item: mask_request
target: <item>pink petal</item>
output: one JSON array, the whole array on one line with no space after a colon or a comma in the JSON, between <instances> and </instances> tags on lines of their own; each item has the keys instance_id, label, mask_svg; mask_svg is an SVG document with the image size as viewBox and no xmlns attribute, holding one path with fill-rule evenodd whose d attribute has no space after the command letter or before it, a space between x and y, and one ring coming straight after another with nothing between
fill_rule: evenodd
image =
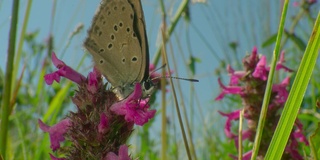
<instances>
[{"instance_id":1,"label":"pink petal","mask_svg":"<svg viewBox=\"0 0 320 160\"><path fill-rule=\"evenodd\" d=\"M118 156L114 153L113 152L109 152L104 159L105 160L119 160Z\"/></svg>"},{"instance_id":2,"label":"pink petal","mask_svg":"<svg viewBox=\"0 0 320 160\"><path fill-rule=\"evenodd\" d=\"M100 122L98 126L98 132L101 133L105 133L109 128L109 122L106 115L103 113L101 113L100 116Z\"/></svg>"},{"instance_id":3,"label":"pink petal","mask_svg":"<svg viewBox=\"0 0 320 160\"><path fill-rule=\"evenodd\" d=\"M250 129L248 129L242 132L242 141L243 141L251 137L253 133L252 132ZM239 142L239 136L234 135L233 137L235 144L235 145L238 150Z\"/></svg>"},{"instance_id":4,"label":"pink petal","mask_svg":"<svg viewBox=\"0 0 320 160\"><path fill-rule=\"evenodd\" d=\"M131 160L131 159L128 154L128 147L125 145L121 145L119 149L119 159L122 160Z\"/></svg>"},{"instance_id":5,"label":"pink petal","mask_svg":"<svg viewBox=\"0 0 320 160\"><path fill-rule=\"evenodd\" d=\"M305 143L305 145L307 145L308 147L309 143L306 137L303 133L303 127L302 123L298 120L296 120L295 125L297 128L293 133L294 138L299 139L299 141Z\"/></svg>"},{"instance_id":6,"label":"pink petal","mask_svg":"<svg viewBox=\"0 0 320 160\"><path fill-rule=\"evenodd\" d=\"M148 105L146 100L141 100L142 92L141 86L138 82L135 86L135 91L124 100L119 102L112 105L110 109L114 112L119 115L124 115L127 122L133 122L138 125L143 125L149 121L150 119L154 117L156 110L147 110L149 109L149 105Z\"/></svg>"},{"instance_id":7,"label":"pink petal","mask_svg":"<svg viewBox=\"0 0 320 160\"><path fill-rule=\"evenodd\" d=\"M51 85L52 84L54 80L58 82L60 82L60 78L61 76L69 79L72 81L77 83L80 84L84 81L85 81L86 78L82 75L74 70L70 67L68 66L62 61L57 58L54 52L52 54L52 61L58 70L52 73L48 74L44 76L45 82L49 85Z\"/></svg>"},{"instance_id":8,"label":"pink petal","mask_svg":"<svg viewBox=\"0 0 320 160\"><path fill-rule=\"evenodd\" d=\"M227 120L225 126L225 130L224 128L225 133L228 138L233 138L237 136L231 132L231 122L234 120L238 120L240 115L240 110L236 110L230 113L226 113L219 111L218 112L223 116L227 117Z\"/></svg>"},{"instance_id":9,"label":"pink petal","mask_svg":"<svg viewBox=\"0 0 320 160\"><path fill-rule=\"evenodd\" d=\"M283 69L288 72L293 72L293 70L285 66L284 67L285 60L284 56L285 52L283 51L282 50L279 61L277 62L276 69L277 70Z\"/></svg>"},{"instance_id":10,"label":"pink petal","mask_svg":"<svg viewBox=\"0 0 320 160\"><path fill-rule=\"evenodd\" d=\"M258 78L262 80L266 81L268 77L268 69L266 67L266 56L262 56L259 61L253 73L252 72L253 77Z\"/></svg>"},{"instance_id":11,"label":"pink petal","mask_svg":"<svg viewBox=\"0 0 320 160\"><path fill-rule=\"evenodd\" d=\"M223 99L226 94L239 94L241 96L244 94L243 91L242 87L238 86L224 86L222 83L220 78L219 77L218 82L220 86L223 90L222 91L215 99L217 101Z\"/></svg>"},{"instance_id":12,"label":"pink petal","mask_svg":"<svg viewBox=\"0 0 320 160\"><path fill-rule=\"evenodd\" d=\"M293 2L293 6L296 7L297 7L301 4L298 2Z\"/></svg>"},{"instance_id":13,"label":"pink petal","mask_svg":"<svg viewBox=\"0 0 320 160\"><path fill-rule=\"evenodd\" d=\"M154 64L150 64L149 66L149 70L150 78L154 84L157 84L162 76L160 73L155 72L156 68L155 68ZM166 72L166 76L171 76L169 75L173 74L173 71L170 71L170 73ZM164 69L166 68L162 68L160 69Z\"/></svg>"},{"instance_id":14,"label":"pink petal","mask_svg":"<svg viewBox=\"0 0 320 160\"><path fill-rule=\"evenodd\" d=\"M64 141L65 140L64 135L67 131L68 129L71 125L71 121L69 119L65 119L56 124L51 127L45 124L39 119L38 121L40 129L44 131L44 132L48 132L50 136L51 147L53 151L58 150L56 149L60 148L60 142Z\"/></svg>"},{"instance_id":15,"label":"pink petal","mask_svg":"<svg viewBox=\"0 0 320 160\"><path fill-rule=\"evenodd\" d=\"M131 160L131 158L129 156L128 151L128 147L125 145L121 145L118 152L119 152L119 153L118 157L115 153L111 152L109 152L104 159L105 160Z\"/></svg>"},{"instance_id":16,"label":"pink petal","mask_svg":"<svg viewBox=\"0 0 320 160\"><path fill-rule=\"evenodd\" d=\"M294 137L293 135L290 135L289 139L290 138L289 142L290 142L287 146L286 145L285 152L290 154L292 158L294 158L296 160L303 160L303 158L300 154L298 150L298 143Z\"/></svg>"},{"instance_id":17,"label":"pink petal","mask_svg":"<svg viewBox=\"0 0 320 160\"><path fill-rule=\"evenodd\" d=\"M96 93L98 89L99 85L98 87L99 82L98 84L98 78L102 77L101 76L100 72L96 69L94 68L93 72L90 72L88 76L88 80L87 89L92 93Z\"/></svg>"},{"instance_id":18,"label":"pink petal","mask_svg":"<svg viewBox=\"0 0 320 160\"><path fill-rule=\"evenodd\" d=\"M229 65L227 66L227 70L229 74L230 76L231 74L229 85L232 86L238 85L239 81L239 79L245 76L246 75L245 71L236 71Z\"/></svg>"},{"instance_id":19,"label":"pink petal","mask_svg":"<svg viewBox=\"0 0 320 160\"><path fill-rule=\"evenodd\" d=\"M290 78L288 77L287 77L279 84L274 84L272 88L272 91L277 92L277 93L276 97L275 97L278 102L278 103L282 103L286 102L287 98L288 98L288 94L289 94L287 90L287 86L288 86L290 82Z\"/></svg>"},{"instance_id":20,"label":"pink petal","mask_svg":"<svg viewBox=\"0 0 320 160\"><path fill-rule=\"evenodd\" d=\"M258 50L257 52L257 48L255 45L252 50L251 57L250 56L251 61L255 61L255 60L257 56Z\"/></svg>"},{"instance_id":21,"label":"pink petal","mask_svg":"<svg viewBox=\"0 0 320 160\"><path fill-rule=\"evenodd\" d=\"M66 66L66 64L64 62L57 58L56 54L53 52L52 51L52 56L51 56L53 64L57 67L55 68L59 68L58 69L64 66Z\"/></svg>"}]
</instances>

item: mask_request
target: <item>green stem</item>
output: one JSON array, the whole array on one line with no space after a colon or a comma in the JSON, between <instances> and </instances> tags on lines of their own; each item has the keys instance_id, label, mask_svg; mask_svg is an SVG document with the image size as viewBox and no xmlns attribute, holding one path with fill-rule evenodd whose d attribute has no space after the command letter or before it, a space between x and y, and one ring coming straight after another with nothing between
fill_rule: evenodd
<instances>
[{"instance_id":1,"label":"green stem","mask_svg":"<svg viewBox=\"0 0 320 160\"><path fill-rule=\"evenodd\" d=\"M166 102L166 91L165 85L166 87L166 81L163 79L161 79L161 91L162 89L161 96L162 100L161 107L161 160L166 160L167 158L167 127ZM165 25L166 21L166 13L165 6L163 0L159 0L162 16L163 26L167 26ZM165 69L162 69L162 75L165 75ZM162 41L165 43L165 40ZM165 38L164 36L163 38Z\"/></svg>"},{"instance_id":2,"label":"green stem","mask_svg":"<svg viewBox=\"0 0 320 160\"><path fill-rule=\"evenodd\" d=\"M20 38L18 43L17 50L15 57L15 65L13 69L12 79L14 79L15 81L17 74L18 76L18 71L20 67L20 63L22 52L23 44L27 27L29 20L32 3L32 0L29 0L27 4L26 10L24 15L22 28L21 29ZM15 87L15 84L12 84L12 89L16 88Z\"/></svg>"},{"instance_id":3,"label":"green stem","mask_svg":"<svg viewBox=\"0 0 320 160\"><path fill-rule=\"evenodd\" d=\"M12 9L12 13L11 26L9 36L8 52L7 58L8 56L6 67L5 79L4 84L4 89L2 103L1 117L0 136L0 152L3 158L5 159L6 155L5 156L6 150L7 137L8 129L8 121L10 109L11 90L12 80L12 73L14 61L16 36L17 32L18 15L19 7L19 0L14 0L13 3Z\"/></svg>"},{"instance_id":4,"label":"green stem","mask_svg":"<svg viewBox=\"0 0 320 160\"><path fill-rule=\"evenodd\" d=\"M320 12L318 12L317 19L314 25L313 30L310 36L308 44L304 53L300 64L294 80L286 102L280 118L273 136L269 147L264 159L281 159L290 135L297 116L305 94L308 85L313 71L318 58L320 47Z\"/></svg>"},{"instance_id":5,"label":"green stem","mask_svg":"<svg viewBox=\"0 0 320 160\"><path fill-rule=\"evenodd\" d=\"M284 3L283 9L278 30L278 34L277 36L275 49L273 53L273 56L270 71L268 76L267 87L266 85L265 95L263 101L262 108L258 125L257 132L255 138L251 160L255 160L258 154L259 149L265 123L268 107L272 89L273 79L276 65L279 55L281 43L281 41L284 29L285 19L286 17L289 0L285 0Z\"/></svg>"}]
</instances>

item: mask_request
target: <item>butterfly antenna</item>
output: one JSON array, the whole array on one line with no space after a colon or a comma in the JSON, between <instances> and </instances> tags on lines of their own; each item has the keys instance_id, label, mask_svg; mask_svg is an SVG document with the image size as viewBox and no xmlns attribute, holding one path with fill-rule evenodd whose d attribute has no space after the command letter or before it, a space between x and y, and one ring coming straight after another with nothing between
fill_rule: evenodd
<instances>
[{"instance_id":1,"label":"butterfly antenna","mask_svg":"<svg viewBox=\"0 0 320 160\"><path fill-rule=\"evenodd\" d=\"M151 72L151 74L165 67L166 65L167 64L163 64L163 65L158 68L157 68Z\"/></svg>"},{"instance_id":2,"label":"butterfly antenna","mask_svg":"<svg viewBox=\"0 0 320 160\"><path fill-rule=\"evenodd\" d=\"M175 79L184 80L192 82L199 82L199 80L195 79L183 78L179 77L165 76L158 76L160 77L155 77L150 80L153 80L163 78L168 78Z\"/></svg>"},{"instance_id":3,"label":"butterfly antenna","mask_svg":"<svg viewBox=\"0 0 320 160\"><path fill-rule=\"evenodd\" d=\"M200 81L196 79L182 78L178 77L166 76L158 76L160 77L155 77L150 80L153 80L163 78L168 78L175 79L184 80L192 82L198 82ZM152 71L150 75L155 72L165 67L166 65L166 63L164 64L158 68Z\"/></svg>"}]
</instances>

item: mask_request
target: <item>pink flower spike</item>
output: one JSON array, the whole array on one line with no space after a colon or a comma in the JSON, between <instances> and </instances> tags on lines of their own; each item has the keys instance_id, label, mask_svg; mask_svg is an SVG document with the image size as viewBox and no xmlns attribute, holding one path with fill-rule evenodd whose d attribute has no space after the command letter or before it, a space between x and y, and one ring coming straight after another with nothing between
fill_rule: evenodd
<instances>
[{"instance_id":1,"label":"pink flower spike","mask_svg":"<svg viewBox=\"0 0 320 160\"><path fill-rule=\"evenodd\" d=\"M50 155L51 160L67 160L64 158L58 158L54 156L51 154Z\"/></svg>"},{"instance_id":2,"label":"pink flower spike","mask_svg":"<svg viewBox=\"0 0 320 160\"><path fill-rule=\"evenodd\" d=\"M104 159L105 160L131 160L131 159L128 154L128 147L125 145L121 145L119 149L118 157L115 153L111 152L109 152Z\"/></svg>"},{"instance_id":3,"label":"pink flower spike","mask_svg":"<svg viewBox=\"0 0 320 160\"><path fill-rule=\"evenodd\" d=\"M283 51L282 50L279 61L277 62L276 69L277 70L283 69L288 72L293 72L293 70L285 66L284 67L285 60L284 56L285 52Z\"/></svg>"},{"instance_id":4,"label":"pink flower spike","mask_svg":"<svg viewBox=\"0 0 320 160\"><path fill-rule=\"evenodd\" d=\"M121 101L112 105L110 109L114 112L119 115L124 115L127 122L133 122L136 124L141 126L148 122L149 120L150 119L154 117L156 110L147 110L149 109L149 105L148 105L146 100L141 100L142 92L141 84L140 83L136 83L134 92L124 100Z\"/></svg>"},{"instance_id":5,"label":"pink flower spike","mask_svg":"<svg viewBox=\"0 0 320 160\"><path fill-rule=\"evenodd\" d=\"M68 128L71 126L71 122L69 119L65 119L56 124L51 127L45 124L39 119L38 121L40 129L45 132L48 132L50 136L51 148L54 151L60 148L60 142L64 141L65 139L63 135L67 132Z\"/></svg>"},{"instance_id":6,"label":"pink flower spike","mask_svg":"<svg viewBox=\"0 0 320 160\"><path fill-rule=\"evenodd\" d=\"M263 55L260 59L253 73L252 74L253 77L258 78L262 80L266 81L268 77L268 69L266 67L266 56Z\"/></svg>"},{"instance_id":7,"label":"pink flower spike","mask_svg":"<svg viewBox=\"0 0 320 160\"><path fill-rule=\"evenodd\" d=\"M55 79L58 83L60 82L60 78L61 76L67 78L76 83L79 84L84 81L85 81L86 78L82 75L74 70L70 67L68 66L62 61L57 58L54 52L52 54L52 61L54 65L55 65L57 69L58 67L58 71L56 71L52 73L48 74L44 76L45 82L49 85L51 85Z\"/></svg>"},{"instance_id":8,"label":"pink flower spike","mask_svg":"<svg viewBox=\"0 0 320 160\"><path fill-rule=\"evenodd\" d=\"M100 122L98 126L98 132L103 134L104 133L109 129L109 122L106 115L103 113L101 113L100 116Z\"/></svg>"},{"instance_id":9,"label":"pink flower spike","mask_svg":"<svg viewBox=\"0 0 320 160\"><path fill-rule=\"evenodd\" d=\"M241 96L244 94L242 90L242 87L238 86L224 86L222 83L220 78L219 77L218 82L220 86L223 90L222 91L215 99L217 101L223 99L226 94L239 94Z\"/></svg>"},{"instance_id":10,"label":"pink flower spike","mask_svg":"<svg viewBox=\"0 0 320 160\"><path fill-rule=\"evenodd\" d=\"M238 120L240 115L240 110L236 110L230 113L226 113L219 111L218 112L223 116L227 117L227 120L225 126L225 130L224 128L225 133L228 138L233 138L237 137L236 135L231 132L231 121L236 120Z\"/></svg>"}]
</instances>

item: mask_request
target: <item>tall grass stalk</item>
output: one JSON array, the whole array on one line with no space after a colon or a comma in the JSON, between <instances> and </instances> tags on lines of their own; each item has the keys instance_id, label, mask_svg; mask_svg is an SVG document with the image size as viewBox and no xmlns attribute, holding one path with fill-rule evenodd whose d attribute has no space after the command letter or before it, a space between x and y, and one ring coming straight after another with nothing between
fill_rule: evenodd
<instances>
[{"instance_id":1,"label":"tall grass stalk","mask_svg":"<svg viewBox=\"0 0 320 160\"><path fill-rule=\"evenodd\" d=\"M6 150L7 140L8 130L8 126L10 111L11 90L12 82L12 73L13 69L15 52L16 42L17 29L19 8L19 0L15 0L13 1L12 10L12 15L10 31L9 36L9 40L7 58L7 62L5 76L4 86L4 90L1 109L1 115L0 136L0 151L1 155L5 160L6 158Z\"/></svg>"},{"instance_id":2,"label":"tall grass stalk","mask_svg":"<svg viewBox=\"0 0 320 160\"><path fill-rule=\"evenodd\" d=\"M257 132L255 138L252 155L251 159L254 160L256 159L258 154L261 138L262 138L263 130L265 123L267 113L272 89L274 74L277 61L280 54L280 47L282 36L284 31L284 27L288 6L289 0L285 0L284 3L282 13L278 30L278 33L272 59L270 71L268 77L267 84L265 92L261 111L259 120Z\"/></svg>"}]
</instances>

